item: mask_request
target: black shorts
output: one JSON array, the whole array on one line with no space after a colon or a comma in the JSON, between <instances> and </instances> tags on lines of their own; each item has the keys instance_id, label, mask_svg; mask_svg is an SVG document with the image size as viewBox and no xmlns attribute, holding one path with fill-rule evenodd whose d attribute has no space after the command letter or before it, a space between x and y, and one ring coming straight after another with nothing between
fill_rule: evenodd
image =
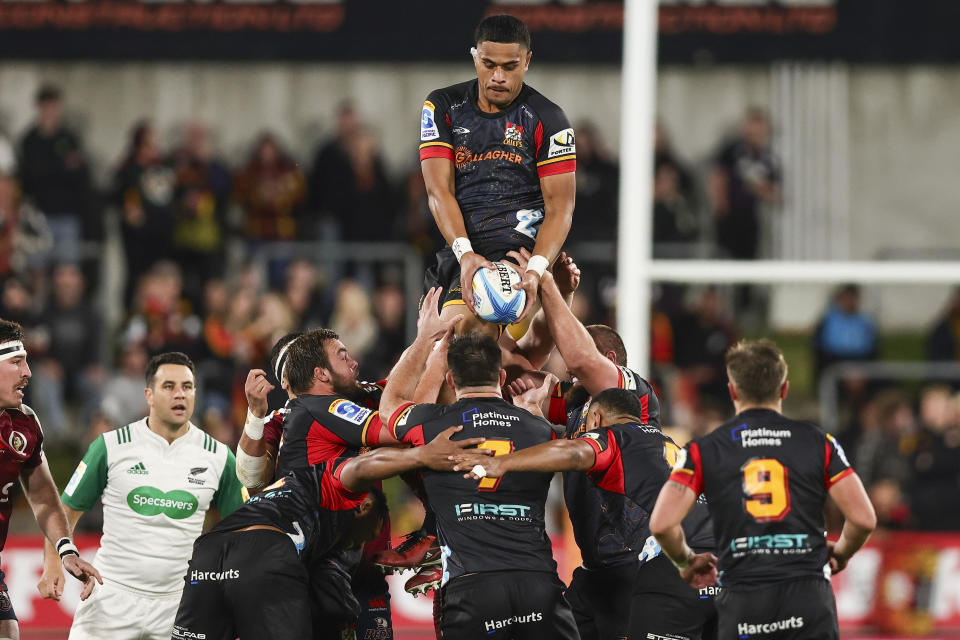
<instances>
[{"instance_id":1,"label":"black shorts","mask_svg":"<svg viewBox=\"0 0 960 640\"><path fill-rule=\"evenodd\" d=\"M821 578L809 578L767 585L750 589L724 589L717 598L719 614L719 635L720 639L759 640L838 640L839 634L834 595L828 580Z\"/></svg>"},{"instance_id":2,"label":"black shorts","mask_svg":"<svg viewBox=\"0 0 960 640\"><path fill-rule=\"evenodd\" d=\"M355 626L356 640L390 640L394 639L391 614L389 586L384 577L383 571L375 565L370 563L362 563L354 573L352 583L353 591L360 605L360 612Z\"/></svg>"},{"instance_id":3,"label":"black shorts","mask_svg":"<svg viewBox=\"0 0 960 640\"><path fill-rule=\"evenodd\" d=\"M174 640L202 638L209 640L301 640L311 637L309 582L306 569L289 537L276 530L218 532L202 536L195 544L189 566L172 636Z\"/></svg>"},{"instance_id":4,"label":"black shorts","mask_svg":"<svg viewBox=\"0 0 960 640\"><path fill-rule=\"evenodd\" d=\"M575 570L570 585L564 594L572 610L582 640L613 640L627 637L632 593L638 570L636 562L625 565L595 570L590 570L580 567Z\"/></svg>"},{"instance_id":5,"label":"black shorts","mask_svg":"<svg viewBox=\"0 0 960 640\"><path fill-rule=\"evenodd\" d=\"M444 306L459 304L464 304L462 299L461 276L460 265L450 247L447 246L436 254L437 264L429 267L425 272L423 293L426 294L430 288L443 287L443 293L439 302L441 310ZM488 260L496 262L505 259L509 262L514 263L513 259L507 257L505 252L483 256Z\"/></svg>"},{"instance_id":6,"label":"black shorts","mask_svg":"<svg viewBox=\"0 0 960 640\"><path fill-rule=\"evenodd\" d=\"M555 573L532 571L493 571L467 575L455 578L443 587L442 618L441 626L444 638L459 640L503 639L528 640L575 640L579 637L571 610L563 595L563 585Z\"/></svg>"},{"instance_id":7,"label":"black shorts","mask_svg":"<svg viewBox=\"0 0 960 640\"><path fill-rule=\"evenodd\" d=\"M639 570L632 594L632 601L630 609L629 638L633 640L712 640L717 638L717 610L714 597L722 590L718 587L696 590L682 579L677 570L665 555L661 555L645 563Z\"/></svg>"},{"instance_id":8,"label":"black shorts","mask_svg":"<svg viewBox=\"0 0 960 640\"><path fill-rule=\"evenodd\" d=\"M18 620L15 612L12 603L5 580L5 575L3 571L0 571L0 621L9 620Z\"/></svg>"},{"instance_id":9,"label":"black shorts","mask_svg":"<svg viewBox=\"0 0 960 640\"><path fill-rule=\"evenodd\" d=\"M353 627L362 609L351 587L351 575L360 557L360 551L336 551L310 562L309 568L309 593L313 626L313 640L340 640L343 630Z\"/></svg>"}]
</instances>

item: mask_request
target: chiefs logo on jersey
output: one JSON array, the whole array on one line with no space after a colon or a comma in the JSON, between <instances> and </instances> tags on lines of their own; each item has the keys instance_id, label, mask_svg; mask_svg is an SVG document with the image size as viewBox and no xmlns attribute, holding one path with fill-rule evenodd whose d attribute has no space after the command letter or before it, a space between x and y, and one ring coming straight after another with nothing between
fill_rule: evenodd
<instances>
[{"instance_id":1,"label":"chiefs logo on jersey","mask_svg":"<svg viewBox=\"0 0 960 640\"><path fill-rule=\"evenodd\" d=\"M511 146L523 148L522 147L523 126L508 121L505 128L503 143Z\"/></svg>"}]
</instances>

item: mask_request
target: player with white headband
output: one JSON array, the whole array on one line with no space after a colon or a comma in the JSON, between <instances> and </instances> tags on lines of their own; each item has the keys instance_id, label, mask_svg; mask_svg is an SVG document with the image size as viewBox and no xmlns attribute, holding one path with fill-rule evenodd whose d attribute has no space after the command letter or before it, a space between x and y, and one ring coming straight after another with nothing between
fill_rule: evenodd
<instances>
[{"instance_id":1,"label":"player with white headband","mask_svg":"<svg viewBox=\"0 0 960 640\"><path fill-rule=\"evenodd\" d=\"M44 535L56 548L64 570L85 583L80 597L85 600L93 590L94 580L102 583L99 572L82 558L69 536L67 519L42 449L43 433L35 413L23 403L24 391L32 375L27 362L27 352L23 342L23 330L19 324L0 319L0 451L0 482L3 488L0 504L0 550L5 542L12 509L12 502L7 493L19 480L39 526ZM15 640L19 638L19 626L3 576L0 571L0 640Z\"/></svg>"}]
</instances>

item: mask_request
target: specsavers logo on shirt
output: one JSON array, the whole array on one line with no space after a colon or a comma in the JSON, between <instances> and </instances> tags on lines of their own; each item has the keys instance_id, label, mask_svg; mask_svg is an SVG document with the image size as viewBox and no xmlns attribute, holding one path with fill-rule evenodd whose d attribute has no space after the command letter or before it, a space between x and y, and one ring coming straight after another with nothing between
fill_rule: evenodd
<instances>
[{"instance_id":1,"label":"specsavers logo on shirt","mask_svg":"<svg viewBox=\"0 0 960 640\"><path fill-rule=\"evenodd\" d=\"M142 516L152 516L163 514L172 519L184 519L192 515L197 511L199 504L195 495L183 490L174 490L166 492L154 487L142 486L131 491L127 497L127 502L131 509Z\"/></svg>"}]
</instances>

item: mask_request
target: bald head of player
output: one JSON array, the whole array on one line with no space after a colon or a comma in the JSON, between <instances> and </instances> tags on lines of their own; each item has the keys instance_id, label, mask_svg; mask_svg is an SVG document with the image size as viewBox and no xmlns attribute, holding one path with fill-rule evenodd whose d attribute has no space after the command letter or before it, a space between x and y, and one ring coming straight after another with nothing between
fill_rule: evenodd
<instances>
[{"instance_id":1,"label":"bald head of player","mask_svg":"<svg viewBox=\"0 0 960 640\"><path fill-rule=\"evenodd\" d=\"M782 353L773 341L763 339L755 341L741 340L727 351L725 363L729 381L728 389L737 414L747 409L766 408L781 412L783 399L787 396L789 385L787 378L788 368Z\"/></svg>"},{"instance_id":2,"label":"bald head of player","mask_svg":"<svg viewBox=\"0 0 960 640\"><path fill-rule=\"evenodd\" d=\"M501 395L501 388L506 379L506 372L502 367L502 355L500 346L495 339L488 335L472 332L454 338L449 344L447 360L449 369L446 374L446 382L456 393L458 399L463 397Z\"/></svg>"},{"instance_id":3,"label":"bald head of player","mask_svg":"<svg viewBox=\"0 0 960 640\"><path fill-rule=\"evenodd\" d=\"M524 77L532 56L530 34L525 24L513 16L501 14L487 17L477 26L474 36L474 47L471 51L478 76L478 105L483 112L494 113L508 107L518 96L523 86Z\"/></svg>"},{"instance_id":4,"label":"bald head of player","mask_svg":"<svg viewBox=\"0 0 960 640\"><path fill-rule=\"evenodd\" d=\"M7 408L17 408L21 406L24 395L24 390L28 384L32 374L27 363L27 355L23 342L23 330L19 324L4 320L0 320L0 410Z\"/></svg>"},{"instance_id":5,"label":"bald head of player","mask_svg":"<svg viewBox=\"0 0 960 640\"><path fill-rule=\"evenodd\" d=\"M604 391L592 398L586 419L586 430L590 431L602 427L628 423L642 424L641 416L643 412L639 397L634 392L624 389L612 388Z\"/></svg>"}]
</instances>

